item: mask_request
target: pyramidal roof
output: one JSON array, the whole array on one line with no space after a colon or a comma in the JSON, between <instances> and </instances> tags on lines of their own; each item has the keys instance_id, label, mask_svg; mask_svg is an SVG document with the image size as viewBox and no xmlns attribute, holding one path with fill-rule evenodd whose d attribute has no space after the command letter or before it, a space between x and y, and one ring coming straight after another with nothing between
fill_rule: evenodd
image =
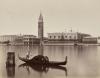
<instances>
[{"instance_id":1,"label":"pyramidal roof","mask_svg":"<svg viewBox=\"0 0 100 78\"><path fill-rule=\"evenodd\" d=\"M39 20L39 22L43 22L43 18L42 13L40 13Z\"/></svg>"}]
</instances>

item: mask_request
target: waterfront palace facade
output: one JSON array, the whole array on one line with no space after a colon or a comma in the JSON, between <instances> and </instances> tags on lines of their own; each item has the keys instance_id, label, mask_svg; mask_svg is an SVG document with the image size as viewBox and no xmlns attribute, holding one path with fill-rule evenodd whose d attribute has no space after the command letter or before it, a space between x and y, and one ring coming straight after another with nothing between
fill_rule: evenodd
<instances>
[{"instance_id":1,"label":"waterfront palace facade","mask_svg":"<svg viewBox=\"0 0 100 78\"><path fill-rule=\"evenodd\" d=\"M88 36L90 36L90 35L82 33L76 32L72 32L72 29L70 32L66 32L58 33L48 33L48 39L51 40L62 40L60 39L65 40L73 40L74 41L79 40L79 41Z\"/></svg>"},{"instance_id":2,"label":"waterfront palace facade","mask_svg":"<svg viewBox=\"0 0 100 78\"><path fill-rule=\"evenodd\" d=\"M71 42L76 43L97 43L98 42L98 38L96 37L92 37L91 35L83 33L77 32L73 32L72 30L69 32L60 32L52 33L48 33L48 37L46 38L44 38L44 29L43 25L44 27L43 21L43 17L41 13L38 20L38 37L34 35L29 35L31 34L27 35L20 35L22 34L18 35L1 35L0 38L0 43L4 44L7 43L14 45L31 45L40 44L41 41L44 41L44 45L46 42L46 44L55 43L73 43ZM99 41L100 43L100 40Z\"/></svg>"}]
</instances>

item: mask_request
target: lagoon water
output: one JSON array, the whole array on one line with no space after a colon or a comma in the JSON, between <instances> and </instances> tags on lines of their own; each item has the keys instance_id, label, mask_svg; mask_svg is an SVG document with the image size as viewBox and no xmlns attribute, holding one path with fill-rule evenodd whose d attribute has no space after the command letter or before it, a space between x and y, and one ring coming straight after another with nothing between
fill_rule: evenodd
<instances>
[{"instance_id":1,"label":"lagoon water","mask_svg":"<svg viewBox=\"0 0 100 78\"><path fill-rule=\"evenodd\" d=\"M41 47L37 46L30 46L32 47L24 46L0 46L0 78L100 78L100 46L44 46L41 50ZM20 65L24 63L18 59L18 54L23 57L25 56L28 51L30 51L30 57L32 57L40 53L41 54L42 54L49 57L49 60L54 61L61 61L65 60L66 55L68 58L68 63L66 65L59 67L53 67L55 68L49 67L33 67ZM7 52L8 52L11 51L15 52L15 60L16 64L15 67L6 68L6 66ZM44 50L43 51L43 52L40 51Z\"/></svg>"}]
</instances>

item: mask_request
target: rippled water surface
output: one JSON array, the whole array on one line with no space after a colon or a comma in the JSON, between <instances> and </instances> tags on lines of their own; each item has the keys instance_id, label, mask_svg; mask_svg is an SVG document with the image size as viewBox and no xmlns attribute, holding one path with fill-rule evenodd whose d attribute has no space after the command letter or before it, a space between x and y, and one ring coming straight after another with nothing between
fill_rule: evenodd
<instances>
[{"instance_id":1,"label":"rippled water surface","mask_svg":"<svg viewBox=\"0 0 100 78\"><path fill-rule=\"evenodd\" d=\"M41 47L37 46L30 46L32 47L24 46L0 46L0 78L100 78L100 46L69 46L44 46L41 50ZM54 61L61 61L65 60L66 55L68 57L68 61L67 65L62 66L58 67L39 67L37 66L33 67L24 65L20 65L24 63L18 59L18 54L23 57L24 57L29 50L30 50L30 57L32 57L38 54L42 54L49 57L49 60ZM17 66L13 67L6 68L6 66L7 52L8 52L11 51L15 52L15 59L16 65ZM43 49L43 53L42 51Z\"/></svg>"}]
</instances>

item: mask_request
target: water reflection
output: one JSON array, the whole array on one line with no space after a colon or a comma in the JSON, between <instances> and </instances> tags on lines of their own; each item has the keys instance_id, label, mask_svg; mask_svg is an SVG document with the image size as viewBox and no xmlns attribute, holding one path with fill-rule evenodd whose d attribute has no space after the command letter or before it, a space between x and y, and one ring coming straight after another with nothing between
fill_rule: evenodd
<instances>
[{"instance_id":1,"label":"water reflection","mask_svg":"<svg viewBox=\"0 0 100 78\"><path fill-rule=\"evenodd\" d=\"M24 64L19 65L19 67L25 67L30 75L30 71L29 68L31 68L31 69L40 73L44 73L43 72L47 73L49 70L49 68L56 69L58 69L64 71L66 76L67 76L67 71L66 67L60 66L51 66L39 65L30 65L26 63L22 63Z\"/></svg>"},{"instance_id":2,"label":"water reflection","mask_svg":"<svg viewBox=\"0 0 100 78\"><path fill-rule=\"evenodd\" d=\"M38 48L38 55L44 55L44 46L42 45L41 44Z\"/></svg>"},{"instance_id":3,"label":"water reflection","mask_svg":"<svg viewBox=\"0 0 100 78\"><path fill-rule=\"evenodd\" d=\"M15 66L6 66L6 69L8 78L14 78L15 76Z\"/></svg>"}]
</instances>

